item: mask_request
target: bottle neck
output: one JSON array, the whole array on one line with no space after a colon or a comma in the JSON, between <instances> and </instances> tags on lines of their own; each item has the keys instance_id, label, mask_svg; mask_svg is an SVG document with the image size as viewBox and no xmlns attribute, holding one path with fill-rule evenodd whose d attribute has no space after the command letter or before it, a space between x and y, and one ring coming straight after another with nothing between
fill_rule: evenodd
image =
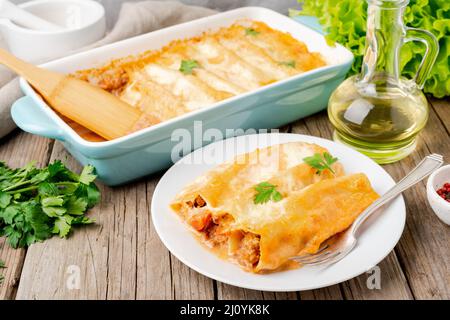
<instances>
[{"instance_id":1,"label":"bottle neck","mask_svg":"<svg viewBox=\"0 0 450 320\"><path fill-rule=\"evenodd\" d=\"M376 81L376 76L381 76L380 78L397 81L399 78L399 60L400 50L405 33L403 18L404 8L406 4L405 1L379 0L369 0L367 23L366 42L366 46L360 78L361 81L366 83Z\"/></svg>"}]
</instances>

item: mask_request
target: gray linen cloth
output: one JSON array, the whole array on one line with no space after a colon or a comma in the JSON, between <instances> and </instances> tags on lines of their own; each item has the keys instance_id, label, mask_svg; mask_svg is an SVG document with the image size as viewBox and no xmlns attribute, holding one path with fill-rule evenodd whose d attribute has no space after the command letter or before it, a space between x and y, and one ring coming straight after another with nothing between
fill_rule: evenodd
<instances>
[{"instance_id":1,"label":"gray linen cloth","mask_svg":"<svg viewBox=\"0 0 450 320\"><path fill-rule=\"evenodd\" d=\"M216 11L206 8L186 5L175 1L141 1L143 2L124 3L120 11L119 16L115 25L112 29L103 39L92 45L79 51L100 46L145 33L183 22L214 14ZM12 73L0 66L0 138L12 131L16 127L10 116L10 109L12 104L23 95L18 84L18 78ZM0 40L0 47L6 47L4 43Z\"/></svg>"}]
</instances>

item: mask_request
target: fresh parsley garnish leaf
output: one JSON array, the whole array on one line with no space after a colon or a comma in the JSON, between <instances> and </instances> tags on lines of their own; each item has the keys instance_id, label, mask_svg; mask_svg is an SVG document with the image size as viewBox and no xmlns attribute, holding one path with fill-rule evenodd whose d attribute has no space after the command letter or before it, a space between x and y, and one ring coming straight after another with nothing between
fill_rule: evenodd
<instances>
[{"instance_id":1,"label":"fresh parsley garnish leaf","mask_svg":"<svg viewBox=\"0 0 450 320\"><path fill-rule=\"evenodd\" d=\"M58 193L58 189L56 185L52 183L47 182L43 182L38 185L38 193L43 196L56 196Z\"/></svg>"},{"instance_id":2,"label":"fresh parsley garnish leaf","mask_svg":"<svg viewBox=\"0 0 450 320\"><path fill-rule=\"evenodd\" d=\"M182 60L181 63L179 71L187 75L189 75L193 73L193 69L200 67L199 63L195 60Z\"/></svg>"},{"instance_id":3,"label":"fresh parsley garnish leaf","mask_svg":"<svg viewBox=\"0 0 450 320\"><path fill-rule=\"evenodd\" d=\"M100 196L100 192L96 185L93 183L89 184L91 185L85 186L85 191L83 190L84 191L79 190L82 192L86 192L88 203L88 208L92 208L93 207L98 203L99 203L101 195Z\"/></svg>"},{"instance_id":4,"label":"fresh parsley garnish leaf","mask_svg":"<svg viewBox=\"0 0 450 320\"><path fill-rule=\"evenodd\" d=\"M75 217L72 221L72 226L74 225L91 224L95 222L95 219L91 219L87 217L83 216L78 216L80 217Z\"/></svg>"},{"instance_id":5,"label":"fresh parsley garnish leaf","mask_svg":"<svg viewBox=\"0 0 450 320\"><path fill-rule=\"evenodd\" d=\"M324 170L328 170L334 174L335 173L331 166L333 164L338 161L338 159L331 156L328 152L324 152L323 154L317 153L312 156L304 158L303 161L309 165L317 170L317 174L321 174Z\"/></svg>"},{"instance_id":6,"label":"fresh parsley garnish leaf","mask_svg":"<svg viewBox=\"0 0 450 320\"><path fill-rule=\"evenodd\" d=\"M1 214L0 218L2 218L4 223L9 224L13 224L14 220L14 219L20 212L20 207L18 206L8 206Z\"/></svg>"},{"instance_id":7,"label":"fresh parsley garnish leaf","mask_svg":"<svg viewBox=\"0 0 450 320\"><path fill-rule=\"evenodd\" d=\"M43 207L42 209L45 214L50 217L57 218L62 215L64 215L67 211L67 209L63 207Z\"/></svg>"},{"instance_id":8,"label":"fresh parsley garnish leaf","mask_svg":"<svg viewBox=\"0 0 450 320\"><path fill-rule=\"evenodd\" d=\"M64 198L61 196L52 197L50 196L51 197L42 198L41 203L43 207L62 206L64 202Z\"/></svg>"},{"instance_id":9,"label":"fresh parsley garnish leaf","mask_svg":"<svg viewBox=\"0 0 450 320\"><path fill-rule=\"evenodd\" d=\"M290 60L292 61L285 61L279 62L279 66L280 65L292 68L296 68L296 61L294 60Z\"/></svg>"},{"instance_id":10,"label":"fresh parsley garnish leaf","mask_svg":"<svg viewBox=\"0 0 450 320\"><path fill-rule=\"evenodd\" d=\"M83 215L87 208L88 204L88 199L84 198L78 198L74 196L73 196L68 199L66 206L67 208L67 212L72 215L77 215L75 216Z\"/></svg>"},{"instance_id":11,"label":"fresh parsley garnish leaf","mask_svg":"<svg viewBox=\"0 0 450 320\"><path fill-rule=\"evenodd\" d=\"M261 33L252 28L248 28L246 29L245 30L245 34L248 36L256 36L260 34Z\"/></svg>"},{"instance_id":12,"label":"fresh parsley garnish leaf","mask_svg":"<svg viewBox=\"0 0 450 320\"><path fill-rule=\"evenodd\" d=\"M64 215L60 217L59 217L55 220L54 225L52 231L52 233L57 234L62 238L66 238L69 233L70 232L73 219L74 218L69 215Z\"/></svg>"},{"instance_id":13,"label":"fresh parsley garnish leaf","mask_svg":"<svg viewBox=\"0 0 450 320\"><path fill-rule=\"evenodd\" d=\"M80 175L79 180L82 183L86 185L88 185L95 180L97 176L95 174L95 169L93 166L89 165L88 165L84 167Z\"/></svg>"},{"instance_id":14,"label":"fresh parsley garnish leaf","mask_svg":"<svg viewBox=\"0 0 450 320\"><path fill-rule=\"evenodd\" d=\"M11 200L13 197L11 195L0 191L0 208L4 209L10 204Z\"/></svg>"},{"instance_id":15,"label":"fresh parsley garnish leaf","mask_svg":"<svg viewBox=\"0 0 450 320\"><path fill-rule=\"evenodd\" d=\"M9 244L15 248L28 246L34 243L43 241L56 234L64 238L68 236L74 225L89 224L94 222L85 216L87 210L97 204L100 200L100 193L94 182L96 177L95 170L92 166L85 166L80 175L71 171L60 161L55 161L46 168L38 169L33 162L22 168L13 169L8 167L5 163L0 162L0 236L5 236Z\"/></svg>"},{"instance_id":16,"label":"fresh parsley garnish leaf","mask_svg":"<svg viewBox=\"0 0 450 320\"><path fill-rule=\"evenodd\" d=\"M266 203L271 200L275 202L281 201L282 197L281 193L276 190L277 186L272 184L268 182L262 182L257 185L254 188L257 192L254 198L254 203L257 204L262 204Z\"/></svg>"}]
</instances>

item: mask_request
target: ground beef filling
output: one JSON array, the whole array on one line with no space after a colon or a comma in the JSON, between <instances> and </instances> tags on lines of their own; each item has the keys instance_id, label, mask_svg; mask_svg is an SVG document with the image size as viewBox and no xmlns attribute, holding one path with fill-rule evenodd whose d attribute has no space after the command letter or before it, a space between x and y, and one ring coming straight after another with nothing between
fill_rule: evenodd
<instances>
[{"instance_id":1,"label":"ground beef filling","mask_svg":"<svg viewBox=\"0 0 450 320\"><path fill-rule=\"evenodd\" d=\"M258 263L260 258L260 236L246 231L241 241L240 246L236 253L237 262L247 268L251 268L255 267Z\"/></svg>"},{"instance_id":2,"label":"ground beef filling","mask_svg":"<svg viewBox=\"0 0 450 320\"><path fill-rule=\"evenodd\" d=\"M118 95L121 93L129 81L129 76L127 72L123 69L118 67L105 70L90 70L74 74L75 77L84 81L86 81L107 91L113 94Z\"/></svg>"},{"instance_id":3,"label":"ground beef filling","mask_svg":"<svg viewBox=\"0 0 450 320\"><path fill-rule=\"evenodd\" d=\"M205 232L206 239L207 239L209 243L215 247L219 247L226 246L228 243L228 233L224 233L222 228L221 225L211 221L211 222L207 227L204 232Z\"/></svg>"},{"instance_id":4,"label":"ground beef filling","mask_svg":"<svg viewBox=\"0 0 450 320\"><path fill-rule=\"evenodd\" d=\"M197 196L194 201L189 201L186 203L191 209L192 213L188 219L188 223L196 230L203 233L207 242L212 246L216 248L222 248L226 249L228 246L230 232L228 227L234 220L232 216L228 214L213 218L211 212L206 209L206 202L202 197ZM250 232L240 231L241 237L238 248L234 252L234 257L239 264L249 269L253 268L258 264L260 257L260 236Z\"/></svg>"},{"instance_id":5,"label":"ground beef filling","mask_svg":"<svg viewBox=\"0 0 450 320\"><path fill-rule=\"evenodd\" d=\"M206 202L204 200L201 196L197 196L194 202L194 207L202 207L206 206Z\"/></svg>"}]
</instances>

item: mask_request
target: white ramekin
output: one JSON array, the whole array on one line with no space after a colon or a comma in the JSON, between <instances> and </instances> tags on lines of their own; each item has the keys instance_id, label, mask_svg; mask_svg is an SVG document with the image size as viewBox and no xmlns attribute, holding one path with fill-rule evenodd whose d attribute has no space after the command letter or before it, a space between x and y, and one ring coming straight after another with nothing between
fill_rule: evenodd
<instances>
[{"instance_id":1,"label":"white ramekin","mask_svg":"<svg viewBox=\"0 0 450 320\"><path fill-rule=\"evenodd\" d=\"M33 30L21 27L6 19L0 19L0 30L8 45L8 49L16 56L30 62L40 62L47 59L55 57L59 57L69 52L83 47L93 43L103 37L106 31L105 12L103 7L100 3L90 0L35 0L20 5L20 7L50 22L66 27L65 29L56 31L41 31Z\"/></svg>"},{"instance_id":2,"label":"white ramekin","mask_svg":"<svg viewBox=\"0 0 450 320\"><path fill-rule=\"evenodd\" d=\"M450 203L441 198L437 193L437 190L441 188L446 182L450 182L450 165L447 165L440 168L430 175L428 179L427 186L427 195L428 201L433 210L440 219L442 221L448 225L450 225Z\"/></svg>"}]
</instances>

